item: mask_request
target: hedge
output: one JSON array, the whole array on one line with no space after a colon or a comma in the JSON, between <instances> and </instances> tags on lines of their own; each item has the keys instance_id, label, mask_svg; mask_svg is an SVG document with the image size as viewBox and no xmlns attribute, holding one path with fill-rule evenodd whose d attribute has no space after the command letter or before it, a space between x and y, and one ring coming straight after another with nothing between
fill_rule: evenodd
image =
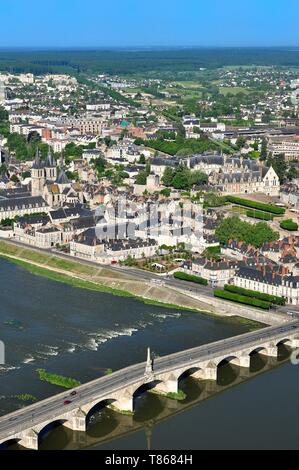
<instances>
[{"instance_id":1,"label":"hedge","mask_svg":"<svg viewBox=\"0 0 299 470\"><path fill-rule=\"evenodd\" d=\"M258 211L254 210L248 210L246 213L247 217L249 217L261 220L268 221L272 221L273 219L273 215L267 212Z\"/></svg>"},{"instance_id":2,"label":"hedge","mask_svg":"<svg viewBox=\"0 0 299 470\"><path fill-rule=\"evenodd\" d=\"M203 285L208 285L208 281L200 276L190 275L183 272L178 272L174 273L174 278L186 281L191 282L197 283Z\"/></svg>"},{"instance_id":3,"label":"hedge","mask_svg":"<svg viewBox=\"0 0 299 470\"><path fill-rule=\"evenodd\" d=\"M264 293L259 292L242 288L237 286L231 285L225 285L224 287L225 291L227 291L238 294L248 297L254 298L268 302L278 305L285 305L286 301L284 297L275 296Z\"/></svg>"},{"instance_id":4,"label":"hedge","mask_svg":"<svg viewBox=\"0 0 299 470\"><path fill-rule=\"evenodd\" d=\"M232 293L227 291L221 290L216 289L215 291L214 289L214 296L220 298L238 303L247 305L263 309L264 310L270 310L271 306L272 306L271 303L260 300L253 298L248 297L237 294Z\"/></svg>"},{"instance_id":5,"label":"hedge","mask_svg":"<svg viewBox=\"0 0 299 470\"><path fill-rule=\"evenodd\" d=\"M292 231L297 231L298 229L298 224L292 220L290 219L286 220L285 220L280 223L280 227L285 230Z\"/></svg>"},{"instance_id":6,"label":"hedge","mask_svg":"<svg viewBox=\"0 0 299 470\"><path fill-rule=\"evenodd\" d=\"M256 201L240 198L233 196L226 196L226 200L231 203L263 211L272 213L276 215L282 215L285 213L285 209L281 207L275 206L268 204L261 203Z\"/></svg>"}]
</instances>

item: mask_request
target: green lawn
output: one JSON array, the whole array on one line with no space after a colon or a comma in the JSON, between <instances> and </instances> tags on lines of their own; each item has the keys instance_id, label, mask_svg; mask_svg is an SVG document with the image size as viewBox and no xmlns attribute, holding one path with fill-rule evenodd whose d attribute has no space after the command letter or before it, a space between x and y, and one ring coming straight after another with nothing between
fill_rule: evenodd
<instances>
[{"instance_id":1,"label":"green lawn","mask_svg":"<svg viewBox=\"0 0 299 470\"><path fill-rule=\"evenodd\" d=\"M225 96L230 93L231 94L235 95L239 93L249 94L250 92L250 90L245 88L239 87L219 87L219 92Z\"/></svg>"}]
</instances>

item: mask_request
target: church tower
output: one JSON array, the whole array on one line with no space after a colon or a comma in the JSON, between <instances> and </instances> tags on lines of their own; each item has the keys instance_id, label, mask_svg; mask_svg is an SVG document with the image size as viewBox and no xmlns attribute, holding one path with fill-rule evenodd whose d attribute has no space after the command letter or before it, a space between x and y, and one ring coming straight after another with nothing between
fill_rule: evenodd
<instances>
[{"instance_id":1,"label":"church tower","mask_svg":"<svg viewBox=\"0 0 299 470\"><path fill-rule=\"evenodd\" d=\"M45 169L45 175L46 181L55 181L57 177L57 168L55 160L51 152L49 147L48 155L46 159L44 167Z\"/></svg>"},{"instance_id":2,"label":"church tower","mask_svg":"<svg viewBox=\"0 0 299 470\"><path fill-rule=\"evenodd\" d=\"M32 196L40 196L43 194L43 190L45 183L45 171L43 162L40 159L39 151L37 150L34 162L32 167L31 174L31 188Z\"/></svg>"}]
</instances>

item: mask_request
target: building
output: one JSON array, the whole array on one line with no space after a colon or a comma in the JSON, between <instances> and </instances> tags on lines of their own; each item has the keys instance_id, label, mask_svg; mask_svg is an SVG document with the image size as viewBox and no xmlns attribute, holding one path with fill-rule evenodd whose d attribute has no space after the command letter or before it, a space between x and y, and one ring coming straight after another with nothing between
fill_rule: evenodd
<instances>
[{"instance_id":1,"label":"building","mask_svg":"<svg viewBox=\"0 0 299 470\"><path fill-rule=\"evenodd\" d=\"M73 241L70 242L70 254L75 257L96 261L106 264L112 264L124 261L129 257L136 259L147 258L155 255L158 247L157 243L153 240L143 240L139 238L133 239L128 238L112 239L103 239L99 237L95 228L90 228L76 237Z\"/></svg>"},{"instance_id":2,"label":"building","mask_svg":"<svg viewBox=\"0 0 299 470\"><path fill-rule=\"evenodd\" d=\"M235 274L233 282L235 286L255 291L285 298L288 304L297 305L299 304L299 276L289 275L286 267L281 273L269 268L265 266L259 269L255 267L242 267Z\"/></svg>"},{"instance_id":3,"label":"building","mask_svg":"<svg viewBox=\"0 0 299 470\"><path fill-rule=\"evenodd\" d=\"M49 212L49 207L45 200L40 196L30 196L32 197L27 197L12 199L0 200L0 220L9 219L13 219L18 216L23 216L28 214L32 214L44 212Z\"/></svg>"},{"instance_id":4,"label":"building","mask_svg":"<svg viewBox=\"0 0 299 470\"><path fill-rule=\"evenodd\" d=\"M299 160L299 139L297 135L295 139L284 139L278 138L276 139L272 138L270 143L267 149L275 156L280 155L284 155L286 162L292 161Z\"/></svg>"},{"instance_id":5,"label":"building","mask_svg":"<svg viewBox=\"0 0 299 470\"><path fill-rule=\"evenodd\" d=\"M6 91L4 82L0 81L0 104L4 104L6 100Z\"/></svg>"},{"instance_id":6,"label":"building","mask_svg":"<svg viewBox=\"0 0 299 470\"><path fill-rule=\"evenodd\" d=\"M31 171L31 180L32 196L38 196L42 195L45 200L50 207L59 207L65 204L76 204L79 202L84 202L83 192L79 183L72 183L68 178L63 168L61 167L58 174L58 169L55 161L50 151L45 161L41 160L37 151L37 153Z\"/></svg>"},{"instance_id":7,"label":"building","mask_svg":"<svg viewBox=\"0 0 299 470\"><path fill-rule=\"evenodd\" d=\"M57 168L56 163L53 157L49 151L46 161L41 161L40 156L38 150L32 167L31 174L32 196L39 196L43 194L44 188L47 182L51 181L55 181L57 177Z\"/></svg>"},{"instance_id":8,"label":"building","mask_svg":"<svg viewBox=\"0 0 299 470\"><path fill-rule=\"evenodd\" d=\"M269 196L278 197L280 193L280 182L278 176L272 167L268 168L262 167L258 170L252 170L244 169L240 171L231 172L227 173L222 171L216 174L212 174L209 181L224 195L239 194L249 194L261 192Z\"/></svg>"},{"instance_id":9,"label":"building","mask_svg":"<svg viewBox=\"0 0 299 470\"><path fill-rule=\"evenodd\" d=\"M191 270L193 274L197 275L207 280L212 287L222 287L230 282L233 278L240 264L239 262L225 261L220 261L218 262L206 259L207 258L199 258L192 261L187 267L187 273Z\"/></svg>"}]
</instances>

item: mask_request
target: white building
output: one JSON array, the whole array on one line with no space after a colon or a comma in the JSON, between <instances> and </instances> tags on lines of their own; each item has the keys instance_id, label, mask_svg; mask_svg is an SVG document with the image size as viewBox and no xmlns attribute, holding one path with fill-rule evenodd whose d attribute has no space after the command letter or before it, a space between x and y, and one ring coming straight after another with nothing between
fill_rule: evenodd
<instances>
[{"instance_id":1,"label":"white building","mask_svg":"<svg viewBox=\"0 0 299 470\"><path fill-rule=\"evenodd\" d=\"M276 296L283 297L286 299L288 304L297 305L299 304L299 276L285 275L279 274L274 271L270 271L265 268L259 270L253 267L244 267L237 271L233 281L236 286L247 289Z\"/></svg>"}]
</instances>

